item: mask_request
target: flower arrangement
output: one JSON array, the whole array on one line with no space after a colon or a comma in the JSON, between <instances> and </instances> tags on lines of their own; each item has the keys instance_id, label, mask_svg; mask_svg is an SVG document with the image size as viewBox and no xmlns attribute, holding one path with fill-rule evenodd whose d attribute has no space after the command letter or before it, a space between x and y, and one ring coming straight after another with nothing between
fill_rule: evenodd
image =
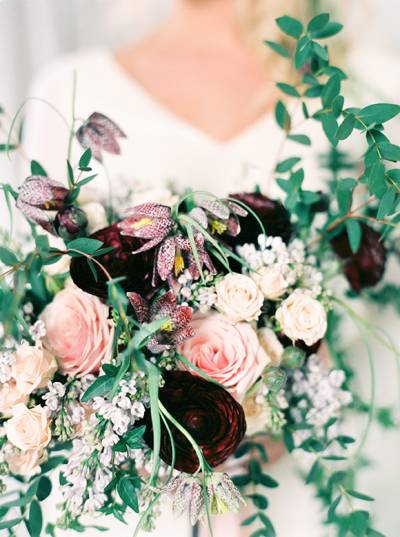
<instances>
[{"instance_id":1,"label":"flower arrangement","mask_svg":"<svg viewBox=\"0 0 400 537\"><path fill-rule=\"evenodd\" d=\"M344 432L343 415L347 408L367 413L369 424L375 416L374 400L364 403L351 384L353 374L336 334L340 311L349 314L362 329L396 352L395 348L349 306L350 297L382 281L387 257L395 251L392 240L398 223L399 171L387 164L400 161L400 148L385 137L383 124L400 113L399 105L377 104L360 109L345 108L340 86L346 74L329 63L328 49L319 42L342 29L324 13L312 19L305 29L299 20L285 16L276 20L282 31L295 40L291 50L271 41L265 42L279 54L292 59L298 75L297 84L277 83L283 93L300 102L305 120L318 120L331 144L335 162L329 193L303 190L304 171L297 156L278 161L275 172L285 200L272 200L261 192L237 193L220 200L208 192L171 193L172 206L150 200L121 214L118 207L79 203L81 189L96 177L90 174L92 158L102 162L104 151L118 155L123 131L103 114L95 112L80 126L73 117L71 133L85 149L78 163L68 162L67 185L48 177L42 165L32 160L32 173L15 192L9 184L2 185L5 196L29 221L31 233L28 243L17 248L6 234L0 257L4 269L0 291L2 329L0 363L0 466L3 492L11 476L18 480L14 499L0 503L0 528L9 530L24 523L32 537L61 528L83 531L82 515L101 513L123 520L129 508L141 514L136 532L155 527L160 496L169 496L175 514L189 513L191 522L206 521L212 533L212 516L239 510L245 501L254 505L255 513L242 523L253 528L252 537L276 534L268 514L266 491L279 485L266 471L269 437L281 441L283 450L302 456L307 484L314 484L327 510L326 523L336 526L340 535L379 537L369 512L357 506L373 498L355 489L355 473L361 450L351 451L355 439ZM355 178L339 178L341 155L336 146L355 130L366 136L367 149L361 174ZM62 498L59 518L44 526L40 503L52 493L51 472L58 471ZM308 136L292 131L291 116L283 100L276 104L276 118L285 138L309 146ZM348 300L340 298L330 281L334 275L349 282ZM242 468L238 475L229 475L229 461L235 457ZM19 150L11 130L4 151ZM64 240L64 247L50 246L50 234ZM384 287L367 296L386 301Z\"/></svg>"}]
</instances>

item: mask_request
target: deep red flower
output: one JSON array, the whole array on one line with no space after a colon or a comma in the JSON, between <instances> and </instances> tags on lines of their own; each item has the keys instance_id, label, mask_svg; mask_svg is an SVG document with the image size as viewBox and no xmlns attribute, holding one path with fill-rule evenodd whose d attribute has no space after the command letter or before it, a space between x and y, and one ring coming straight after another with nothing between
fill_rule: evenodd
<instances>
[{"instance_id":1,"label":"deep red flower","mask_svg":"<svg viewBox=\"0 0 400 537\"><path fill-rule=\"evenodd\" d=\"M241 406L224 388L184 371L172 371L164 374L165 386L160 389L159 396L161 402L179 423L187 430L203 451L204 456L210 466L214 467L220 464L233 454L244 437L246 429L246 424L244 412ZM187 473L194 473L199 465L197 455L188 440L169 422L175 442L176 458L174 468ZM160 456L166 463L171 464L172 460L172 452L170 439L165 425L162 429ZM144 421L147 426L144 437L147 444L152 448L153 442L153 437L150 408L145 413Z\"/></svg>"},{"instance_id":2,"label":"deep red flower","mask_svg":"<svg viewBox=\"0 0 400 537\"><path fill-rule=\"evenodd\" d=\"M330 241L335 252L340 258L345 260L344 267L344 273L353 290L358 293L364 288L376 285L381 279L385 271L386 259L386 250L383 243L380 240L380 234L369 226L361 223L362 230L362 234L360 246L357 252L353 253L350 246L346 230L344 230Z\"/></svg>"},{"instance_id":3,"label":"deep red flower","mask_svg":"<svg viewBox=\"0 0 400 537\"><path fill-rule=\"evenodd\" d=\"M265 229L266 234L270 236L279 236L287 243L290 239L292 231L289 213L280 201L270 199L257 191L252 193L241 193L231 194L230 197L242 202L254 212L259 217ZM235 246L247 243L256 243L258 236L262 233L259 223L250 212L245 218L239 217L241 231L237 236L233 237L224 235L224 239L230 246Z\"/></svg>"},{"instance_id":4,"label":"deep red flower","mask_svg":"<svg viewBox=\"0 0 400 537\"><path fill-rule=\"evenodd\" d=\"M138 249L143 244L142 240L132 237L121 235L117 222L95 233L90 237L102 241L105 247L114 247L112 251L96 258L110 274L114 278L122 276L126 278L119 283L125 291L135 291L146 297L153 292L152 281L152 274L154 262L154 252L147 251L133 256L132 251ZM108 293L107 278L103 271L97 268L97 282L91 270L85 257L74 257L71 261L71 276L75 284L83 290L105 299Z\"/></svg>"}]
</instances>

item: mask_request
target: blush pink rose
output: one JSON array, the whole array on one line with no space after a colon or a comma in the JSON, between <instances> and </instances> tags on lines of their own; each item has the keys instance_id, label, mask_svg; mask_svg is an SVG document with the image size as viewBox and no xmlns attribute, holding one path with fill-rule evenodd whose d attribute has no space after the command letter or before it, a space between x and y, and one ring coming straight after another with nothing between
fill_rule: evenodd
<instances>
[{"instance_id":1,"label":"blush pink rose","mask_svg":"<svg viewBox=\"0 0 400 537\"><path fill-rule=\"evenodd\" d=\"M44 341L45 346L57 359L62 372L69 375L80 376L98 372L102 363L106 363L111 357L114 328L112 322L108 319L109 308L100 301L96 296L90 295L75 287L68 287L57 294L52 302L45 309L42 315L46 328L46 335Z\"/></svg>"},{"instance_id":2,"label":"blush pink rose","mask_svg":"<svg viewBox=\"0 0 400 537\"><path fill-rule=\"evenodd\" d=\"M260 344L256 333L251 324L244 322L233 325L227 318L220 314L212 314L208 316L194 318L191 324L195 331L195 335L178 346L178 352L209 376L221 384L239 401L243 399L247 390L251 387L269 363L270 359ZM197 374L188 366L184 367L192 373Z\"/></svg>"}]
</instances>

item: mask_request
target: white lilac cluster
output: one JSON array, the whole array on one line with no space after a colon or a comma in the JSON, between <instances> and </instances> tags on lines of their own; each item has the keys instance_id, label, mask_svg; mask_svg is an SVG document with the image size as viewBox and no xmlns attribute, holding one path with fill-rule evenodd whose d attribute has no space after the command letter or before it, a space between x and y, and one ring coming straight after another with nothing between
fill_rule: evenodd
<instances>
[{"instance_id":1,"label":"white lilac cluster","mask_svg":"<svg viewBox=\"0 0 400 537\"><path fill-rule=\"evenodd\" d=\"M320 295L322 290L321 284L322 280L322 273L315 268L315 259L307 254L304 242L298 239L293 240L289 245L285 244L281 237L275 237L260 235L258 238L258 247L253 244L245 244L237 247L237 253L247 264L250 271L256 271L263 267L275 267L283 279L281 285L287 289L295 285L301 287L310 291L311 296L316 297Z\"/></svg>"},{"instance_id":2,"label":"white lilac cluster","mask_svg":"<svg viewBox=\"0 0 400 537\"><path fill-rule=\"evenodd\" d=\"M46 328L45 323L41 320L37 320L29 329L29 333L35 343L39 343L46 335Z\"/></svg>"},{"instance_id":3,"label":"white lilac cluster","mask_svg":"<svg viewBox=\"0 0 400 537\"><path fill-rule=\"evenodd\" d=\"M307 424L313 427L309 429L300 429L294 433L295 447L299 446L311 436L324 438L324 426L333 418L338 418L341 414L343 407L348 406L352 401L352 394L342 387L346 379L345 374L342 370L329 370L321 361L318 355L311 355L308 360L303 370L296 369L292 375L292 383L290 389L291 396L297 399L297 404L291 403L290 414L296 424ZM328 428L328 434L331 438L337 434L336 424Z\"/></svg>"},{"instance_id":4,"label":"white lilac cluster","mask_svg":"<svg viewBox=\"0 0 400 537\"><path fill-rule=\"evenodd\" d=\"M288 403L284 389L272 390L263 382L261 382L257 391L253 395L246 398L243 403L243 407L246 415L247 433L250 436L258 433L267 432L275 436L281 434L282 430L286 423L285 411L288 407Z\"/></svg>"},{"instance_id":5,"label":"white lilac cluster","mask_svg":"<svg viewBox=\"0 0 400 537\"><path fill-rule=\"evenodd\" d=\"M217 298L214 283L214 276L204 270L204 282L194 281L188 270L178 277L178 284L180 285L179 294L183 300L182 305L188 305L195 306L200 313L206 313L215 305Z\"/></svg>"},{"instance_id":6,"label":"white lilac cluster","mask_svg":"<svg viewBox=\"0 0 400 537\"><path fill-rule=\"evenodd\" d=\"M113 451L113 446L118 443L123 435L131 429L135 422L143 417L148 400L143 394L143 375L138 374L129 380L121 380L118 391L111 401L101 397L95 397L90 407L91 414L82 431L81 437L74 439L72 453L63 471L67 483L62 488L66 511L74 517L86 513L93 513L104 505L107 498L103 490L112 479L112 465L118 466L128 459L138 459L139 463L144 459L140 450L128 448L126 452Z\"/></svg>"},{"instance_id":7,"label":"white lilac cluster","mask_svg":"<svg viewBox=\"0 0 400 537\"><path fill-rule=\"evenodd\" d=\"M15 353L10 349L6 349L0 352L0 383L6 383L11 379L12 375L12 368L16 360Z\"/></svg>"}]
</instances>

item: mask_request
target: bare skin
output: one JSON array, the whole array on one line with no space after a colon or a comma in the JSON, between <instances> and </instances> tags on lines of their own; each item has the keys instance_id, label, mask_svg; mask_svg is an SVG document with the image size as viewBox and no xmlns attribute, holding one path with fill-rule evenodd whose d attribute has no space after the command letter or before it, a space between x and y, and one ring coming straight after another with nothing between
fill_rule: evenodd
<instances>
[{"instance_id":1,"label":"bare skin","mask_svg":"<svg viewBox=\"0 0 400 537\"><path fill-rule=\"evenodd\" d=\"M233 0L176 0L175 8L168 20L151 35L139 43L127 46L116 52L115 58L124 71L138 83L152 98L177 117L214 139L221 142L234 138L271 110L277 94L273 81L273 65L267 66L254 52L236 17Z\"/></svg>"}]
</instances>

